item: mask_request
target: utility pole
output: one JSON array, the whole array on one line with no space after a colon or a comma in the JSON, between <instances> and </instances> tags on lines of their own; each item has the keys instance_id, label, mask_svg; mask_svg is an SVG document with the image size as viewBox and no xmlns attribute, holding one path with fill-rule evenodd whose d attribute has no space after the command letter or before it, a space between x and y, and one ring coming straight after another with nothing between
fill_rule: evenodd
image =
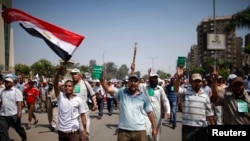
<instances>
[{"instance_id":1,"label":"utility pole","mask_svg":"<svg viewBox=\"0 0 250 141\"><path fill-rule=\"evenodd\" d=\"M213 15L214 29L214 34L216 34L216 25L215 12L215 0L213 0ZM217 54L217 50L215 50L215 69L217 64L216 63Z\"/></svg>"},{"instance_id":2,"label":"utility pole","mask_svg":"<svg viewBox=\"0 0 250 141\"><path fill-rule=\"evenodd\" d=\"M154 71L154 60L159 58L157 57L149 57L152 61L152 73L156 73Z\"/></svg>"}]
</instances>

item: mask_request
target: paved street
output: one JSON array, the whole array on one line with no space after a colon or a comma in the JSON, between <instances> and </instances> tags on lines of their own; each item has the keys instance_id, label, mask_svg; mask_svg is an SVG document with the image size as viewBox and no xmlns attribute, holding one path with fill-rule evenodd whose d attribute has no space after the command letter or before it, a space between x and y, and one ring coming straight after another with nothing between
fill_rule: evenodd
<instances>
[{"instance_id":1,"label":"paved street","mask_svg":"<svg viewBox=\"0 0 250 141\"><path fill-rule=\"evenodd\" d=\"M97 119L97 111L93 112L91 112L91 129L90 127L91 132L90 135L91 141L116 141L117 137L116 130L117 130L118 116L119 111L115 110L113 115L109 116L107 113L107 109L105 109L105 113L102 119L100 120ZM27 132L28 137L28 141L56 141L58 136L56 132L51 132L49 129L47 117L47 113L36 113L36 114L38 118L39 122L35 127L34 124L30 130L26 130ZM169 123L165 121L163 122L162 131L162 138L161 136L162 141L181 141L181 113L178 113L177 125L176 129L173 130L168 124ZM9 131L12 141L20 141L21 139L15 131L14 131L11 127ZM27 123L27 118L28 120L27 114L23 114L22 123L23 121L24 127Z\"/></svg>"}]
</instances>

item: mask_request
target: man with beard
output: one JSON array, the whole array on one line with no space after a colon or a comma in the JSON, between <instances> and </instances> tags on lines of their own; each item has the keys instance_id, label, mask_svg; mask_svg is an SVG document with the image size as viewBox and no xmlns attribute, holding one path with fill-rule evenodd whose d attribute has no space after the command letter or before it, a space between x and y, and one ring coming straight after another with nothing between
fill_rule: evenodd
<instances>
[{"instance_id":1,"label":"man with beard","mask_svg":"<svg viewBox=\"0 0 250 141\"><path fill-rule=\"evenodd\" d=\"M176 93L181 95L183 101L182 102L183 107L182 122L182 141L207 141L208 139L208 127L207 118L213 126L214 122L213 117L213 113L209 96L204 91L201 87L202 85L202 78L200 74L196 73L192 74L190 81L191 87L183 88L178 85L180 85L180 81L184 73L184 69L182 68L177 67L177 71L175 75L174 90Z\"/></svg>"},{"instance_id":2,"label":"man with beard","mask_svg":"<svg viewBox=\"0 0 250 141\"><path fill-rule=\"evenodd\" d=\"M245 83L242 77L236 77L231 80L230 83L229 87L225 88L224 91L219 92L217 87L218 71L219 70L215 69L214 70L211 75L212 83L212 94L211 101L215 102L215 100L219 106L220 104L223 108L223 120L224 120L223 124L228 125L250 125L250 115L249 111L250 107L250 97L245 89Z\"/></svg>"},{"instance_id":3,"label":"man with beard","mask_svg":"<svg viewBox=\"0 0 250 141\"><path fill-rule=\"evenodd\" d=\"M118 141L123 141L127 140L134 141L140 140L141 141L146 141L146 130L145 123L146 125L145 113L147 113L147 115L152 125L152 134L153 138L156 138L157 134L157 132L155 120L152 107L149 100L146 95L139 91L138 88L139 83L139 79L137 75L131 74L128 79L128 87L123 87L119 89L115 89L112 87L107 85L107 83L103 80L105 79L100 79L101 84L105 91L107 92L115 98L119 103L120 104L118 132Z\"/></svg>"},{"instance_id":4,"label":"man with beard","mask_svg":"<svg viewBox=\"0 0 250 141\"><path fill-rule=\"evenodd\" d=\"M5 83L5 87L1 93L0 94L0 139L2 141L9 141L9 132L8 134L9 127L13 127L22 139L22 141L26 141L27 140L27 136L26 132L22 126L21 125L22 109L22 105L23 97L22 92L18 89L14 87L14 82L12 78L5 78L4 83Z\"/></svg>"},{"instance_id":5,"label":"man with beard","mask_svg":"<svg viewBox=\"0 0 250 141\"><path fill-rule=\"evenodd\" d=\"M82 77L80 73L80 70L76 68L75 68L73 69L72 69L70 74L71 74L73 82L74 82L74 94L79 97L84 101L85 101L84 106L86 109L84 110L88 111L85 113L87 120L86 128L88 136L90 136L90 115L89 110L95 111L97 109L97 105L96 98L95 94L91 86L88 81L82 79ZM91 95L92 101L94 105L91 110L88 106L87 103L88 97L88 93ZM80 130L81 132L83 131L83 127L80 123Z\"/></svg>"},{"instance_id":6,"label":"man with beard","mask_svg":"<svg viewBox=\"0 0 250 141\"><path fill-rule=\"evenodd\" d=\"M158 74L154 73L151 74L151 69L149 69L148 71L149 79L149 84L143 87L142 91L148 98L153 108L153 112L155 119L158 133L156 139L152 139L154 138L151 136L152 129L150 121L146 116L147 139L147 141L160 141L161 131L162 121L162 117L163 117L167 119L170 117L170 107L169 102L166 96L166 94L163 88L163 87L158 84Z\"/></svg>"}]
</instances>

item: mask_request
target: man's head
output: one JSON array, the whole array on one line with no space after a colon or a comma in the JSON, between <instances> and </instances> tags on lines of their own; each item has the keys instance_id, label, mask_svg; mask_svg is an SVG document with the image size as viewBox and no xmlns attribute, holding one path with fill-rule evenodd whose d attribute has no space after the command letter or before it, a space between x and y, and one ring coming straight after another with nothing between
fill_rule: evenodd
<instances>
[{"instance_id":1,"label":"man's head","mask_svg":"<svg viewBox=\"0 0 250 141\"><path fill-rule=\"evenodd\" d=\"M69 95L73 94L74 86L74 84L72 80L66 80L64 84L64 91L67 96L69 96Z\"/></svg>"},{"instance_id":2,"label":"man's head","mask_svg":"<svg viewBox=\"0 0 250 141\"><path fill-rule=\"evenodd\" d=\"M234 74L230 74L227 79L229 84L230 85L233 79L237 77L238 76Z\"/></svg>"},{"instance_id":3,"label":"man's head","mask_svg":"<svg viewBox=\"0 0 250 141\"><path fill-rule=\"evenodd\" d=\"M226 81L225 80L223 76L218 76L218 77L217 81L218 85L222 84Z\"/></svg>"},{"instance_id":4,"label":"man's head","mask_svg":"<svg viewBox=\"0 0 250 141\"><path fill-rule=\"evenodd\" d=\"M235 95L236 94L238 96L242 95L244 91L245 87L245 83L242 77L234 77L236 78L232 79L231 84L231 89Z\"/></svg>"},{"instance_id":5,"label":"man's head","mask_svg":"<svg viewBox=\"0 0 250 141\"><path fill-rule=\"evenodd\" d=\"M32 80L28 82L30 88L35 86L35 82L36 81Z\"/></svg>"},{"instance_id":6,"label":"man's head","mask_svg":"<svg viewBox=\"0 0 250 141\"><path fill-rule=\"evenodd\" d=\"M202 85L202 78L200 74L199 73L195 73L193 74L192 74L190 82L191 85L193 90L197 92L199 91Z\"/></svg>"},{"instance_id":7,"label":"man's head","mask_svg":"<svg viewBox=\"0 0 250 141\"><path fill-rule=\"evenodd\" d=\"M149 85L154 88L158 85L158 74L154 73L152 74L150 74L149 79Z\"/></svg>"},{"instance_id":8,"label":"man's head","mask_svg":"<svg viewBox=\"0 0 250 141\"><path fill-rule=\"evenodd\" d=\"M48 85L49 89L53 89L53 85L54 87L53 82L48 82Z\"/></svg>"},{"instance_id":9,"label":"man's head","mask_svg":"<svg viewBox=\"0 0 250 141\"><path fill-rule=\"evenodd\" d=\"M14 80L13 79L8 77L9 78L5 78L4 83L5 83L5 87L6 89L10 89L13 85L14 84Z\"/></svg>"},{"instance_id":10,"label":"man's head","mask_svg":"<svg viewBox=\"0 0 250 141\"><path fill-rule=\"evenodd\" d=\"M139 77L135 74L133 74L129 76L128 81L128 89L133 93L135 93L138 89L139 81Z\"/></svg>"},{"instance_id":11,"label":"man's head","mask_svg":"<svg viewBox=\"0 0 250 141\"><path fill-rule=\"evenodd\" d=\"M80 70L76 68L75 68L73 69L72 69L70 73L72 77L72 80L76 83L81 79Z\"/></svg>"}]
</instances>

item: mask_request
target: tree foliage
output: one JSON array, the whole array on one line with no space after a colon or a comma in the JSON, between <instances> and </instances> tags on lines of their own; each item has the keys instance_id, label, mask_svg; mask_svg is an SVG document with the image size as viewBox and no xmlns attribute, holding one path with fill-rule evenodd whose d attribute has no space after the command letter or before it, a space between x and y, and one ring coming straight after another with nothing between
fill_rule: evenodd
<instances>
[{"instance_id":1,"label":"tree foliage","mask_svg":"<svg viewBox=\"0 0 250 141\"><path fill-rule=\"evenodd\" d=\"M244 49L244 51L246 54L250 54L250 45L246 45Z\"/></svg>"},{"instance_id":2,"label":"tree foliage","mask_svg":"<svg viewBox=\"0 0 250 141\"><path fill-rule=\"evenodd\" d=\"M55 69L55 66L52 65L51 62L45 59L41 59L39 60L33 64L31 65L32 73L33 76L37 74L39 74L39 76L44 76L48 78L50 78L54 77L56 67Z\"/></svg>"},{"instance_id":3,"label":"tree foliage","mask_svg":"<svg viewBox=\"0 0 250 141\"><path fill-rule=\"evenodd\" d=\"M124 64L120 66L117 72L117 79L122 80L124 80L128 74L129 70L129 68Z\"/></svg>"},{"instance_id":4,"label":"tree foliage","mask_svg":"<svg viewBox=\"0 0 250 141\"><path fill-rule=\"evenodd\" d=\"M170 76L172 75L161 70L158 70L157 73L159 76L159 78L164 79L172 77Z\"/></svg>"},{"instance_id":5,"label":"tree foliage","mask_svg":"<svg viewBox=\"0 0 250 141\"><path fill-rule=\"evenodd\" d=\"M235 27L239 28L243 28L241 29L245 28L250 29L250 6L247 7L247 8L232 15L232 19L230 23L229 28L231 28L231 29Z\"/></svg>"},{"instance_id":6,"label":"tree foliage","mask_svg":"<svg viewBox=\"0 0 250 141\"><path fill-rule=\"evenodd\" d=\"M116 66L114 62L108 62L104 64L104 69L106 76L107 80L108 79L116 78L117 72L118 68L117 70L117 64Z\"/></svg>"},{"instance_id":7,"label":"tree foliage","mask_svg":"<svg viewBox=\"0 0 250 141\"><path fill-rule=\"evenodd\" d=\"M22 74L26 77L30 77L30 72L31 70L30 66L29 66L25 64L16 64L15 67L15 73L18 74Z\"/></svg>"}]
</instances>

